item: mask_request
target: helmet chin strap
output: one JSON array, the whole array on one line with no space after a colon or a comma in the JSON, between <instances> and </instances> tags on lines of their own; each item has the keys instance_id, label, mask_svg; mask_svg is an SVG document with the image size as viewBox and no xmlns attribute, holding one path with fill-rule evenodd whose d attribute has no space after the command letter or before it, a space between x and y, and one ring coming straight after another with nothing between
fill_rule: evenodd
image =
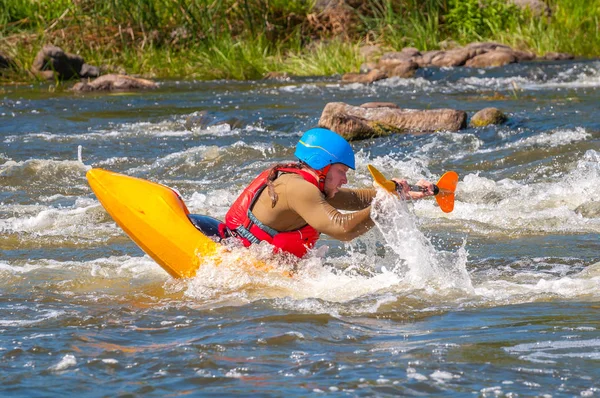
<instances>
[{"instance_id":1,"label":"helmet chin strap","mask_svg":"<svg viewBox=\"0 0 600 398\"><path fill-rule=\"evenodd\" d=\"M316 170L318 175L318 187L321 192L325 193L324 189L325 187L325 180L328 172L331 167L331 163L320 170Z\"/></svg>"}]
</instances>

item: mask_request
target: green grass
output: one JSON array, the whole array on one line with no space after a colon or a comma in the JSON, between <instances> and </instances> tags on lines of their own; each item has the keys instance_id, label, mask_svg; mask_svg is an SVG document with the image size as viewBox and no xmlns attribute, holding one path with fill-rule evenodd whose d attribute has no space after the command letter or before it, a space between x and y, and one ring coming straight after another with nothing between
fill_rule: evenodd
<instances>
[{"instance_id":1,"label":"green grass","mask_svg":"<svg viewBox=\"0 0 600 398\"><path fill-rule=\"evenodd\" d=\"M369 0L361 2L353 11L353 22L343 26L342 34L333 36L326 20L317 20L313 9L315 0L0 0L0 51L12 57L19 69L0 77L5 80L30 81L35 78L26 71L43 44L52 43L69 52L80 54L90 64L107 66L108 71L125 70L129 73L161 78L170 77L206 79L259 79L269 71L285 72L295 75L333 75L357 70L363 61L359 49L361 44L377 44L388 50L397 50L409 46L424 50L438 49L443 41L451 40L463 45L473 41L496 41L542 55L549 51L569 52L579 56L598 56L600 52L600 0L547 0L553 11L552 17L534 17L501 0Z\"/></svg>"}]
</instances>

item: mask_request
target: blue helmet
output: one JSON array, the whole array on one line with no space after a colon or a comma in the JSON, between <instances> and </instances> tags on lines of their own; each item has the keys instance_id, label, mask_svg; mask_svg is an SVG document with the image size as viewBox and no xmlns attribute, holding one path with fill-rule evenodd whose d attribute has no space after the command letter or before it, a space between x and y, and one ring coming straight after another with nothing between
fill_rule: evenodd
<instances>
[{"instance_id":1,"label":"blue helmet","mask_svg":"<svg viewBox=\"0 0 600 398\"><path fill-rule=\"evenodd\" d=\"M329 165L336 163L341 163L355 170L355 161L353 149L349 143L342 137L336 133L328 129L322 128L314 128L305 132L296 146L295 156L301 161L305 163L315 170L319 170Z\"/></svg>"}]
</instances>

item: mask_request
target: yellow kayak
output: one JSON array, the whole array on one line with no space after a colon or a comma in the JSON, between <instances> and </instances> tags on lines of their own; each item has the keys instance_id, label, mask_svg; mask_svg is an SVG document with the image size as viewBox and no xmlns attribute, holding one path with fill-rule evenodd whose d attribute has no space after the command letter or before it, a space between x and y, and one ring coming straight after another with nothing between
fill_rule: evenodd
<instances>
[{"instance_id":1,"label":"yellow kayak","mask_svg":"<svg viewBox=\"0 0 600 398\"><path fill-rule=\"evenodd\" d=\"M214 255L220 245L197 229L188 218L189 212L182 199L176 191L163 185L101 169L95 168L87 172L86 177L94 193L102 205L115 221L140 248L150 256L173 277L180 278L194 277L203 257Z\"/></svg>"}]
</instances>

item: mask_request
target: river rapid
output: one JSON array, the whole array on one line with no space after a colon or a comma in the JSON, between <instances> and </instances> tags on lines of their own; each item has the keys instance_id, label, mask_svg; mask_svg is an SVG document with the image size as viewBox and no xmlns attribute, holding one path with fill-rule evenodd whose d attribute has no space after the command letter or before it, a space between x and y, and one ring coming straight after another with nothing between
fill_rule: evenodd
<instances>
[{"instance_id":1,"label":"river rapid","mask_svg":"<svg viewBox=\"0 0 600 398\"><path fill-rule=\"evenodd\" d=\"M78 95L44 86L0 87L0 394L17 397L48 396L288 396L324 395L357 396L600 396L600 61L579 61L517 64L495 69L422 69L413 79L389 79L370 85L341 85L335 78L296 78L284 81L231 82L159 81L160 89L146 92ZM460 175L454 212L442 213L433 200L403 203L380 192L376 200L377 228L346 245L323 236L316 251L300 262L297 276L289 279L278 270L266 273L235 266L246 249L232 248L219 267L207 261L193 279L175 280L146 255L122 231L105 212L86 183L85 172L90 167L100 167L176 187L192 212L222 218L243 187L272 163L293 160L293 147L304 130L315 126L326 103L335 101L357 105L373 101L393 102L406 109L454 108L473 113L494 105L510 117L505 125L428 134L401 134L355 142L357 169L349 174L349 187L371 186L372 181L366 167L372 163L388 177L437 180L444 171L453 170ZM265 256L266 247L254 247L252 255ZM274 258L277 268L288 269L290 264Z\"/></svg>"}]
</instances>

